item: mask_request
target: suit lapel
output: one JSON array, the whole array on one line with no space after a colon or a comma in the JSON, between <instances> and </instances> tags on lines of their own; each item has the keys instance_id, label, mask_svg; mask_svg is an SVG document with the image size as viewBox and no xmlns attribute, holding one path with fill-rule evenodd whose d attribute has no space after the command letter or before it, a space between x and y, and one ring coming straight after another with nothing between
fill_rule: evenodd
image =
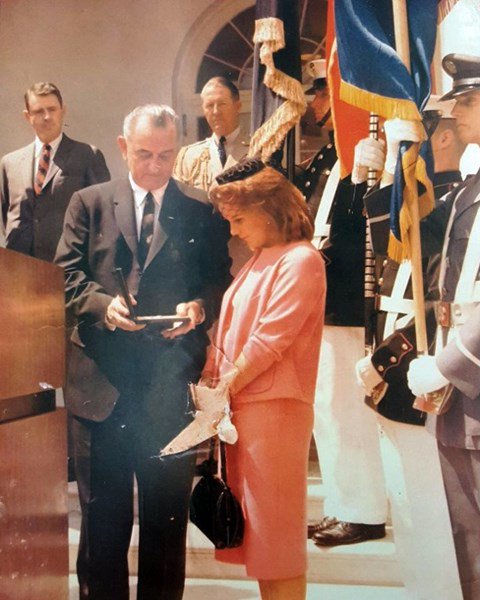
<instances>
[{"instance_id":1,"label":"suit lapel","mask_svg":"<svg viewBox=\"0 0 480 600\"><path fill-rule=\"evenodd\" d=\"M64 134L63 135L52 162L49 169L43 185L43 187L47 186L50 181L55 177L59 170L65 170L65 164L71 151L73 144L72 140Z\"/></svg>"},{"instance_id":2,"label":"suit lapel","mask_svg":"<svg viewBox=\"0 0 480 600\"><path fill-rule=\"evenodd\" d=\"M480 181L480 170L474 177L467 185L464 191L459 197L455 204L455 213L454 218L455 220L467 210L473 206L476 203L480 201L480 195L478 192L478 184Z\"/></svg>"},{"instance_id":3,"label":"suit lapel","mask_svg":"<svg viewBox=\"0 0 480 600\"><path fill-rule=\"evenodd\" d=\"M137 256L137 248L138 244L135 212L134 205L133 193L128 179L123 179L118 182L113 198L115 217L117 224L128 245L134 256Z\"/></svg>"},{"instance_id":4,"label":"suit lapel","mask_svg":"<svg viewBox=\"0 0 480 600\"><path fill-rule=\"evenodd\" d=\"M146 259L144 268L146 269L153 259L161 249L169 236L169 232L176 227L178 220L177 202L175 198L180 192L171 178L164 193L161 209L154 230L152 242Z\"/></svg>"},{"instance_id":5,"label":"suit lapel","mask_svg":"<svg viewBox=\"0 0 480 600\"><path fill-rule=\"evenodd\" d=\"M248 144L245 144L242 135L241 131L233 143L233 147L231 153L228 158L233 157L232 166L242 159L247 154L248 150ZM227 163L224 167L227 168Z\"/></svg>"},{"instance_id":6,"label":"suit lapel","mask_svg":"<svg viewBox=\"0 0 480 600\"><path fill-rule=\"evenodd\" d=\"M35 147L34 143L33 143L26 147L25 147L18 164L18 171L22 180L22 186L26 191L31 190L33 195L34 168L35 162Z\"/></svg>"},{"instance_id":7,"label":"suit lapel","mask_svg":"<svg viewBox=\"0 0 480 600\"><path fill-rule=\"evenodd\" d=\"M209 149L210 155L209 168L213 179L217 175L222 172L223 168L220 159L219 154L218 147L213 136L209 138Z\"/></svg>"}]
</instances>

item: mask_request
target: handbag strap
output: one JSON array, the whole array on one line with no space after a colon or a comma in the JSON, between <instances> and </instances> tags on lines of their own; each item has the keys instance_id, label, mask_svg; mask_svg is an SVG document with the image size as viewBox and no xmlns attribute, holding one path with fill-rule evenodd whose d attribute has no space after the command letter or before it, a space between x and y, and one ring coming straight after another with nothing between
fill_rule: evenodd
<instances>
[{"instance_id":1,"label":"handbag strap","mask_svg":"<svg viewBox=\"0 0 480 600\"><path fill-rule=\"evenodd\" d=\"M227 484L227 477L226 460L225 443L220 440L219 439L220 455L220 461L221 477L224 483Z\"/></svg>"},{"instance_id":2,"label":"handbag strap","mask_svg":"<svg viewBox=\"0 0 480 600\"><path fill-rule=\"evenodd\" d=\"M212 464L215 459L215 454L217 446L218 444L219 448L219 454L217 464L217 475L226 485L227 481L226 458L225 446L224 442L223 442L216 437L210 439L209 460Z\"/></svg>"}]
</instances>

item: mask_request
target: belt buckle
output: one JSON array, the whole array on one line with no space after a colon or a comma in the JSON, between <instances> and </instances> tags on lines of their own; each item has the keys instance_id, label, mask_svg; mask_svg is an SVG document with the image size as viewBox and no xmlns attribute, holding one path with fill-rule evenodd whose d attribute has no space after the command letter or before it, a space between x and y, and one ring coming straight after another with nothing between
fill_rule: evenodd
<instances>
[{"instance_id":1,"label":"belt buckle","mask_svg":"<svg viewBox=\"0 0 480 600\"><path fill-rule=\"evenodd\" d=\"M451 306L449 302L439 301L437 307L437 320L440 326L448 328L452 327L451 326Z\"/></svg>"}]
</instances>

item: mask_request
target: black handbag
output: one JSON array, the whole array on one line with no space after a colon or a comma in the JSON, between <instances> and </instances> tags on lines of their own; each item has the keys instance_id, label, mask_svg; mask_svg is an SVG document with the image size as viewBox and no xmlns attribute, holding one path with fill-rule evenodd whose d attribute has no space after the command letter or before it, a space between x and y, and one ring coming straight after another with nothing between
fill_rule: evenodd
<instances>
[{"instance_id":1,"label":"black handbag","mask_svg":"<svg viewBox=\"0 0 480 600\"><path fill-rule=\"evenodd\" d=\"M202 476L193 490L190 501L190 519L218 549L231 548L240 546L243 540L244 526L244 519L241 507L227 484L225 452L224 443L220 441L220 476L216 471L216 462L214 458L216 442L212 439L209 459L203 462L200 468Z\"/></svg>"}]
</instances>

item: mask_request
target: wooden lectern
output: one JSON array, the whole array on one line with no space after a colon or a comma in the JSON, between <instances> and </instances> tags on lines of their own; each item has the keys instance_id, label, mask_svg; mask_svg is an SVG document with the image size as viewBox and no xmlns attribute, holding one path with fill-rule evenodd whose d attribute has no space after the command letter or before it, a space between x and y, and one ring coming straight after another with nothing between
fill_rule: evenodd
<instances>
[{"instance_id":1,"label":"wooden lectern","mask_svg":"<svg viewBox=\"0 0 480 600\"><path fill-rule=\"evenodd\" d=\"M0 600L68 600L68 546L66 416L64 409L55 409L55 388L63 387L65 366L64 283L63 270L52 264L0 248Z\"/></svg>"}]
</instances>

